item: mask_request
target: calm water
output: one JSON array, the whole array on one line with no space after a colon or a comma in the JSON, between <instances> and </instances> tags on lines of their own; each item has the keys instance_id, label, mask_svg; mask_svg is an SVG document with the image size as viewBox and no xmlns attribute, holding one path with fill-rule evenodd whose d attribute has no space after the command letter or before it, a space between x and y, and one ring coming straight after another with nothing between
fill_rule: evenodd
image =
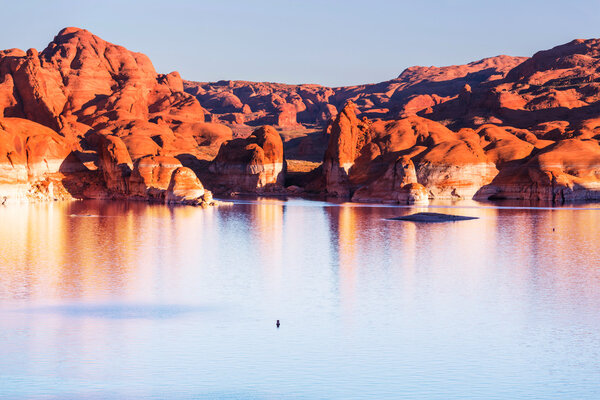
<instances>
[{"instance_id":1,"label":"calm water","mask_svg":"<svg viewBox=\"0 0 600 400\"><path fill-rule=\"evenodd\" d=\"M600 211L595 205L550 209L524 209L465 206L430 210L481 217L471 221L425 225L384 219L416 211L397 207L342 205L303 201L263 200L214 209L105 202L82 202L0 207L0 399L185 399L208 398L253 399L457 399L599 399L600 393Z\"/></svg>"}]
</instances>

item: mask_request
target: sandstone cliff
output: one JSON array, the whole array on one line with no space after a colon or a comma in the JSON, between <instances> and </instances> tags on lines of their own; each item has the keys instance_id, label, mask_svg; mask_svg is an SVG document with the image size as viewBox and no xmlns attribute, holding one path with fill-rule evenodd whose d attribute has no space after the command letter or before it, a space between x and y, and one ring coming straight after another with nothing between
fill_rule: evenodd
<instances>
[{"instance_id":1,"label":"sandstone cliff","mask_svg":"<svg viewBox=\"0 0 600 400\"><path fill-rule=\"evenodd\" d=\"M221 143L232 138L232 131L225 126L205 122L204 110L194 96L184 92L182 79L177 72L158 74L146 56L107 42L85 30L77 28L64 28L41 53L32 48L26 52L14 50L0 52L0 116L3 122L0 143L1 171L3 186L1 196L18 199L44 199L43 195L32 195L32 188L40 186L38 182L53 179L56 184L70 179L63 197L141 197L130 191L130 178L135 171L134 162L148 156L166 156L208 161L213 158ZM169 194L169 201L189 201L188 195L180 195L183 186L200 193L194 178L184 169L176 173L173 186L178 195ZM46 192L46 198L54 198L54 193ZM74 180L72 173L81 174ZM156 200L149 194L145 199Z\"/></svg>"},{"instance_id":2,"label":"sandstone cliff","mask_svg":"<svg viewBox=\"0 0 600 400\"><path fill-rule=\"evenodd\" d=\"M285 166L282 141L277 131L272 126L264 126L257 129L248 137L244 139L235 139L222 145L217 156L210 165L210 171L217 175L218 185L233 191L260 193L277 191L283 189Z\"/></svg>"},{"instance_id":3,"label":"sandstone cliff","mask_svg":"<svg viewBox=\"0 0 600 400\"><path fill-rule=\"evenodd\" d=\"M578 40L534 54L531 58L500 56L450 67L410 67L393 80L374 84L337 88L314 85L293 85L236 81L201 83L182 80L178 73L158 74L147 56L105 41L82 28L65 28L42 50L0 50L0 201L84 198L128 198L154 201L205 204L213 203L209 188L225 193L248 192L261 194L314 192L359 201L381 201L402 203L425 202L429 199L539 199L555 202L600 199L600 39Z\"/></svg>"}]
</instances>

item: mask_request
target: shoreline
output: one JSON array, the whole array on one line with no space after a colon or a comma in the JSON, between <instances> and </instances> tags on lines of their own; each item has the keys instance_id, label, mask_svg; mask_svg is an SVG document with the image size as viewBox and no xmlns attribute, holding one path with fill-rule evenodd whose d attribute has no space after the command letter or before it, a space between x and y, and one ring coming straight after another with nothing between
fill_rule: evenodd
<instances>
[{"instance_id":1,"label":"shoreline","mask_svg":"<svg viewBox=\"0 0 600 400\"><path fill-rule=\"evenodd\" d=\"M19 201L12 201L4 203L0 200L0 207L51 204L59 203L94 202L99 202L143 204L158 206L162 205L171 208L190 206L204 209L222 206L228 207L238 205L250 205L270 200L290 205L294 202L300 202L328 207L371 208L412 209L492 209L515 210L595 210L600 211L600 201L576 201L559 204L545 201L512 200L488 201L471 199L455 200L434 200L427 204L395 204L371 202L359 202L345 201L338 198L320 198L301 196L282 196L252 195L248 194L231 197L214 197L215 205L207 207L189 204L171 203L145 199L127 198L123 199L113 198L58 199Z\"/></svg>"}]
</instances>

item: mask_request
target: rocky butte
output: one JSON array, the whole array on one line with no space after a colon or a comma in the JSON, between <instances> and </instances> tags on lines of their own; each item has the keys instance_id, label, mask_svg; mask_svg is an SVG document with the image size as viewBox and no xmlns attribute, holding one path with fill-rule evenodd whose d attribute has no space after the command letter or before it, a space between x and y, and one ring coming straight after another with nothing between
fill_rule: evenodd
<instances>
[{"instance_id":1,"label":"rocky butte","mask_svg":"<svg viewBox=\"0 0 600 400\"><path fill-rule=\"evenodd\" d=\"M516 199L557 201L600 200L600 39L578 40L526 57L498 56L454 67L409 67L395 79L375 84L333 88L310 84L298 85L238 81L202 82L183 81L177 72L159 74L146 56L105 41L81 28L65 28L41 51L12 49L0 51L0 202L63 199L126 199L207 206L215 204L211 194L252 193L262 195L310 195L331 196L359 202L426 203L432 199Z\"/></svg>"}]
</instances>

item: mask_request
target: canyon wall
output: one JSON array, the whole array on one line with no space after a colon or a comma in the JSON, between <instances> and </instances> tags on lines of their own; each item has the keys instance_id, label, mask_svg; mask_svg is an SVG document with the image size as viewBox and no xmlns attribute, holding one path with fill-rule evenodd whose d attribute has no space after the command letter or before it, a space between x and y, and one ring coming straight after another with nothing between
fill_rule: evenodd
<instances>
[{"instance_id":1,"label":"canyon wall","mask_svg":"<svg viewBox=\"0 0 600 400\"><path fill-rule=\"evenodd\" d=\"M184 81L177 72L157 73L148 57L105 41L82 28L63 28L43 51L13 49L0 51L0 201L101 198L141 200L202 205L213 204L211 190L221 194L315 194L365 202L424 203L431 199L502 199L547 200L557 202L600 199L600 39L578 40L526 57L497 56L463 65L444 67L410 67L393 80L374 84L332 88L313 84L296 85L239 81L202 82Z\"/></svg>"}]
</instances>

